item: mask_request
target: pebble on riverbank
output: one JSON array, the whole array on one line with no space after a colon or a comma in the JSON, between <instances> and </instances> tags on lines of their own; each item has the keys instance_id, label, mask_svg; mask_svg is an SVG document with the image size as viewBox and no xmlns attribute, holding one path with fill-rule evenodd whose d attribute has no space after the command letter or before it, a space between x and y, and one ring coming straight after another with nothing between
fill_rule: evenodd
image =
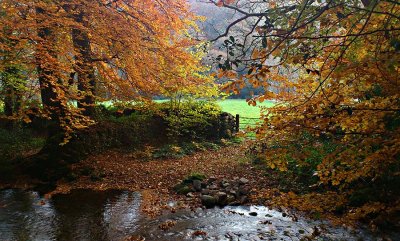
<instances>
[{"instance_id":1,"label":"pebble on riverbank","mask_svg":"<svg viewBox=\"0 0 400 241\"><path fill-rule=\"evenodd\" d=\"M232 180L223 179L219 180L214 177L210 177L207 179L202 180L196 179L189 181L185 180L174 187L176 192L181 195L185 195L190 198L194 198L197 196L199 197L203 206L207 208L212 208L216 206L222 207L228 205L239 205L244 203L248 200L248 196L250 192L249 180L245 178L239 178L237 177ZM195 192L199 195L194 195Z\"/></svg>"}]
</instances>

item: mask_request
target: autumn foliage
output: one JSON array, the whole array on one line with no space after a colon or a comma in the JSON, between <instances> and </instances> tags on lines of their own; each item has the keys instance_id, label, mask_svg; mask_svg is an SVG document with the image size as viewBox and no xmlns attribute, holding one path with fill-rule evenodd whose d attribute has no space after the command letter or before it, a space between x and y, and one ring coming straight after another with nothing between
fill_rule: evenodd
<instances>
[{"instance_id":1,"label":"autumn foliage","mask_svg":"<svg viewBox=\"0 0 400 241\"><path fill-rule=\"evenodd\" d=\"M264 159L269 167L283 171L307 167L309 179L317 177L314 187L330 190L324 197L325 202L311 194L303 196L310 201L290 202L294 207L305 206L300 204L308 203L310 209L319 204L328 211L333 206L341 207L362 190L372 189L364 196L367 200L356 203L358 208L349 213L349 217L376 217L378 213L394 214L400 210L400 200L398 196L400 145L400 88L399 84L400 38L400 5L395 1L310 1L271 1L250 6L241 1L213 1L216 5L240 11L242 20L250 22L250 27L246 31L247 36L239 47L244 46L245 54L237 46L237 35L226 41L232 53L220 60L224 68L220 75L233 79L224 88L228 91L239 91L246 81L257 87L264 87L264 94L247 100L250 105L272 99L278 103L272 108L265 109L262 116L263 124L256 129L258 156ZM247 72L242 72L240 67L247 67ZM242 65L237 68L238 59ZM335 203L331 200L343 200ZM235 22L228 29L233 29ZM298 195L291 193L291 198ZM235 35L233 31L227 33Z\"/></svg>"},{"instance_id":2,"label":"autumn foliage","mask_svg":"<svg viewBox=\"0 0 400 241\"><path fill-rule=\"evenodd\" d=\"M195 21L200 20L189 11L186 1L157 1L153 0L137 1L113 1L97 0L93 1L73 0L54 1L6 0L1 2L0 19L1 23L0 42L2 56L0 64L2 90L1 95L5 104L9 118L22 118L29 123L28 114L39 114L55 121L68 138L73 131L86 127L92 123L96 102L108 100L143 100L157 94L176 91L178 87L203 85L210 80L199 73L205 70L200 64L201 57L198 53L199 44L189 36L198 30ZM32 111L32 107L44 106L38 111Z\"/></svg>"},{"instance_id":3,"label":"autumn foliage","mask_svg":"<svg viewBox=\"0 0 400 241\"><path fill-rule=\"evenodd\" d=\"M303 210L312 209L316 212L342 213L351 219L399 216L400 208L400 86L400 6L397 0L295 0L281 1L209 0L205 2L234 11L239 15L216 40L223 39L223 54L214 59L219 71L214 76L230 80L222 88L227 92L239 93L240 89L250 84L255 88L263 88L263 94L247 99L248 104L254 106L266 100L272 100L277 104L262 110L261 125L254 129L256 139L253 151L271 169L300 176L307 185L307 190L292 192L267 191L262 194L275 196L275 203L287 205ZM207 45L191 38L199 30L195 22L203 20L191 12L186 0L44 0L1 0L0 5L0 95L6 119L30 122L32 116L41 116L53 121L53 125L49 132L50 136L63 135L53 143L68 142L73 133L94 123L97 103L108 100L129 101L133 100L146 101L157 95L170 96L179 107L181 96L208 93L213 79L205 75L209 68L201 65L202 51ZM191 115L169 119L171 132L192 131L195 118ZM178 125L183 117L188 118L184 125Z\"/></svg>"}]
</instances>

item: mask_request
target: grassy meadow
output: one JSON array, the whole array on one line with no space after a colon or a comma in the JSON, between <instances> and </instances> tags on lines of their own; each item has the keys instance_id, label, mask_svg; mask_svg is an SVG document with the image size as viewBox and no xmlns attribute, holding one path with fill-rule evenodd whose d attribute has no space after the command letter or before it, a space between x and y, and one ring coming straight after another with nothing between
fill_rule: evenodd
<instances>
[{"instance_id":1,"label":"grassy meadow","mask_svg":"<svg viewBox=\"0 0 400 241\"><path fill-rule=\"evenodd\" d=\"M254 118L258 118L260 115L260 107L271 107L275 104L274 103L269 101L266 101L262 103L258 103L257 106L254 107L247 104L246 100L242 99L226 99L228 100L224 100L218 101L218 105L221 106L222 110L226 112L230 113L233 115L239 114L242 117Z\"/></svg>"},{"instance_id":2,"label":"grassy meadow","mask_svg":"<svg viewBox=\"0 0 400 241\"><path fill-rule=\"evenodd\" d=\"M253 118L258 118L260 117L260 108L263 107L272 107L275 103L271 101L266 101L262 103L258 103L257 106L251 106L247 104L246 100L242 99L228 99L224 100L218 101L218 105L221 106L222 110L226 112L230 113L233 115L239 114L240 118L240 128L243 129L247 127L247 126L251 126L255 125L258 121L259 120ZM248 118L252 118L254 119L246 119Z\"/></svg>"}]
</instances>

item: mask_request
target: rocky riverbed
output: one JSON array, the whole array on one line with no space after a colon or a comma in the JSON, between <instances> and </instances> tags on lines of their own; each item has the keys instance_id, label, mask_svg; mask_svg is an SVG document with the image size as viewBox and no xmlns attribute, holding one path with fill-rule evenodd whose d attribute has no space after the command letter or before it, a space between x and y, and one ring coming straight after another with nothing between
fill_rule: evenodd
<instances>
[{"instance_id":1,"label":"rocky riverbed","mask_svg":"<svg viewBox=\"0 0 400 241\"><path fill-rule=\"evenodd\" d=\"M201 201L202 205L207 208L212 208L216 206L222 207L227 205L231 205L236 206L236 205L245 204L251 191L251 188L249 184L249 180L243 177L242 178L236 177L232 180L224 179L218 179L214 177L207 178L197 175L192 175L187 178L177 185L174 188L177 193L183 195L194 198L198 197Z\"/></svg>"},{"instance_id":2,"label":"rocky riverbed","mask_svg":"<svg viewBox=\"0 0 400 241\"><path fill-rule=\"evenodd\" d=\"M263 206L228 206L205 209L199 208L194 211L186 210L179 210L173 213L167 212L155 218L150 218L140 213L141 199L141 194L137 192L123 191L111 191L74 190L67 194L59 194L47 199L35 192L12 189L0 191L0 240L4 241L23 240L92 240L100 241L117 240L169 240L173 241L184 240L325 240L378 240L371 233L362 229L353 229L333 226L327 221L316 221L308 219L298 214L296 219L284 212L269 209ZM220 192L228 192L228 183L233 191L239 191L240 187L246 187L245 179L222 182L218 185L226 183L224 189L218 189L210 188L217 183L208 180L201 181L202 187L197 189L196 198L208 195L212 197L220 197ZM207 194L200 194L207 189L217 191ZM193 186L200 183L191 181ZM171 206L176 204L171 200ZM219 204L219 198L215 204Z\"/></svg>"}]
</instances>

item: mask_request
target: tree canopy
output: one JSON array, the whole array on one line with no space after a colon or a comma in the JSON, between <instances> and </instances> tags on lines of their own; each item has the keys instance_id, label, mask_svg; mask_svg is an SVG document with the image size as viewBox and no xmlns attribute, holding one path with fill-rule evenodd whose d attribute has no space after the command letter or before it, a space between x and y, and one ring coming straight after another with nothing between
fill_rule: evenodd
<instances>
[{"instance_id":1,"label":"tree canopy","mask_svg":"<svg viewBox=\"0 0 400 241\"><path fill-rule=\"evenodd\" d=\"M341 0L316 1L312 0L286 1L266 1L252 2L240 1L207 1L216 5L240 13L241 17L231 23L223 34L215 39L224 38L227 55L217 58L220 68L220 77L225 76L232 79L225 87L226 91L238 92L247 81L258 87L263 87L264 93L247 100L250 105L270 99L278 101L274 108L265 109L262 118L264 123L256 129L258 141L263 143L259 155L266 159L269 166L284 171L291 165L306 166L315 166L315 172L310 174L319 177L318 185L340 188L344 194L353 192L355 187L391 182L398 176L400 152L400 101L399 97L400 25L400 5L397 1ZM368 203L358 214L362 215L377 211L381 206ZM232 30L238 23L246 22L245 34L238 36ZM312 149L324 154L321 163L312 163ZM387 192L384 196L388 200L391 193ZM396 209L392 205L387 209ZM246 73L240 69L244 66ZM326 143L330 146L328 151Z\"/></svg>"},{"instance_id":2,"label":"tree canopy","mask_svg":"<svg viewBox=\"0 0 400 241\"><path fill-rule=\"evenodd\" d=\"M195 21L200 20L189 9L185 1L130 1L122 0L114 1L100 0L92 1L72 0L36 1L24 0L18 1L6 0L1 2L1 28L0 39L2 55L0 67L1 73L1 94L10 117L23 117L28 121L27 114L32 111L29 107L42 105L41 114L55 120L66 133L90 125L95 102L112 99L127 100L150 98L154 95L174 91L179 87L207 84L210 80L201 74L206 69L200 65L201 56L198 52L200 42L191 39L191 34L198 31Z\"/></svg>"}]
</instances>

